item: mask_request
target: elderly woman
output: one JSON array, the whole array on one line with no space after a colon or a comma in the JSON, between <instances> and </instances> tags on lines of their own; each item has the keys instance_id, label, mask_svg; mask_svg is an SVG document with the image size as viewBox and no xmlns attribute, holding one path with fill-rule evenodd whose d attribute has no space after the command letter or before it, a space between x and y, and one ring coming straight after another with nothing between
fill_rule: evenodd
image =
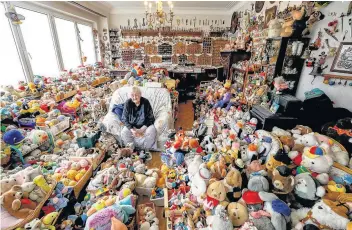
<instances>
[{"instance_id":1,"label":"elderly woman","mask_svg":"<svg viewBox=\"0 0 352 230\"><path fill-rule=\"evenodd\" d=\"M136 146L142 147L147 150L151 149L155 149L156 145L156 136L157 132L153 124L155 120L153 113L152 107L147 99L141 96L141 90L137 87L133 87L130 96L131 98L125 102L122 117L122 121L125 126L122 131L121 135L122 140L125 145L132 143ZM136 145L136 139L144 137L143 147L139 144Z\"/></svg>"}]
</instances>

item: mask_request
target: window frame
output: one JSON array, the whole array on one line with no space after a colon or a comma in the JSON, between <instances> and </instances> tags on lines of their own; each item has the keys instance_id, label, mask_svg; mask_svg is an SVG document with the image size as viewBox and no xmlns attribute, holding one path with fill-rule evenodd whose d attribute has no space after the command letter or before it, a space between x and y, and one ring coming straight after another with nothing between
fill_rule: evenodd
<instances>
[{"instance_id":1,"label":"window frame","mask_svg":"<svg viewBox=\"0 0 352 230\"><path fill-rule=\"evenodd\" d=\"M63 57L61 51L57 30L55 22L55 18L59 18L61 19L70 21L74 23L76 35L76 42L78 43L80 62L83 66L82 57L82 51L79 36L78 24L86 25L92 28L93 46L95 48L94 39L94 35L93 31L94 27L94 22L92 21L82 19L78 17L71 16L67 14L61 13L57 10L51 9L50 7L44 6L39 3L31 2L22 2L16 1L12 2L3 2L7 12L12 6L16 12L16 7L24 8L24 9L32 11L43 14L47 16L54 47L57 63L60 72L64 70ZM14 25L9 21L9 24L13 35L24 72L27 81L33 81L34 75L30 62L28 52L26 48L23 35L21 31L21 27ZM96 49L94 49L95 57L98 62L98 55Z\"/></svg>"}]
</instances>

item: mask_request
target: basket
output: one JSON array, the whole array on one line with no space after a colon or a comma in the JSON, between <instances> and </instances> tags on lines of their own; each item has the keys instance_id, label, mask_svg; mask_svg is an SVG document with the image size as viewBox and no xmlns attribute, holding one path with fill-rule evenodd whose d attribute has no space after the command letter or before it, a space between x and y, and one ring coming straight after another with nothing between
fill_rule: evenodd
<instances>
[{"instance_id":1,"label":"basket","mask_svg":"<svg viewBox=\"0 0 352 230\"><path fill-rule=\"evenodd\" d=\"M156 214L156 211L154 203L144 203L146 204L141 204L137 206L137 210L136 215L137 223L141 223L140 222L140 216L141 218L140 212L143 212L141 211L145 208L143 207L149 207L153 209ZM140 225L138 224L138 229L140 229Z\"/></svg>"},{"instance_id":2,"label":"basket","mask_svg":"<svg viewBox=\"0 0 352 230\"><path fill-rule=\"evenodd\" d=\"M101 133L101 131L98 131L94 136L90 137L83 137L77 138L77 144L78 144L80 148L90 148L94 147L96 142L97 142L100 137Z\"/></svg>"},{"instance_id":3,"label":"basket","mask_svg":"<svg viewBox=\"0 0 352 230\"><path fill-rule=\"evenodd\" d=\"M81 180L77 182L77 183L73 188L74 194L76 198L77 200L78 198L80 194L80 193L86 184L92 176L93 172L93 169L92 164L87 171L81 179Z\"/></svg>"},{"instance_id":4,"label":"basket","mask_svg":"<svg viewBox=\"0 0 352 230\"><path fill-rule=\"evenodd\" d=\"M154 203L156 207L157 206L160 207L164 207L164 197L157 198L153 199L150 197L150 201Z\"/></svg>"},{"instance_id":5,"label":"basket","mask_svg":"<svg viewBox=\"0 0 352 230\"><path fill-rule=\"evenodd\" d=\"M52 193L56 186L57 182L54 180L53 180L46 178L47 180L51 182L50 185L51 189L46 195L42 202L39 203L37 207L32 214L25 219L22 220L22 221L15 225L11 227L4 229L6 230L10 230L22 227L24 227L24 225L30 222L34 219L39 217L40 213L42 208L46 202L50 197Z\"/></svg>"},{"instance_id":6,"label":"basket","mask_svg":"<svg viewBox=\"0 0 352 230\"><path fill-rule=\"evenodd\" d=\"M104 159L105 155L105 150L102 150L100 154L95 158L87 156L85 157L70 157L70 160L74 161L78 161L82 159L84 159L88 160L93 167L93 170L95 170L101 163Z\"/></svg>"},{"instance_id":7,"label":"basket","mask_svg":"<svg viewBox=\"0 0 352 230\"><path fill-rule=\"evenodd\" d=\"M37 127L38 127L43 130L49 132L54 136L58 135L59 134L64 131L70 127L70 119L69 117L65 117L65 119L57 124L51 127L48 126L44 123L37 123Z\"/></svg>"},{"instance_id":8,"label":"basket","mask_svg":"<svg viewBox=\"0 0 352 230\"><path fill-rule=\"evenodd\" d=\"M164 188L164 201L165 213L165 217L168 217L178 215L182 216L182 211L180 210L169 210L169 197L171 197L172 193L178 191L178 189L173 189L169 190L166 188ZM191 189L190 188L189 186L186 186L186 190L187 192Z\"/></svg>"},{"instance_id":9,"label":"basket","mask_svg":"<svg viewBox=\"0 0 352 230\"><path fill-rule=\"evenodd\" d=\"M136 187L135 189L136 193L140 196L146 196L150 197L151 195L151 191L152 193L153 188L146 188L140 187Z\"/></svg>"}]
</instances>

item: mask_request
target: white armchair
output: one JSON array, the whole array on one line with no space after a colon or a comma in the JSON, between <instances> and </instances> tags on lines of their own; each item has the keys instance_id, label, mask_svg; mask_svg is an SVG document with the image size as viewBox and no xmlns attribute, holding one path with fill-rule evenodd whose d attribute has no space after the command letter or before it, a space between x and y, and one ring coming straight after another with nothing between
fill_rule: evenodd
<instances>
[{"instance_id":1,"label":"white armchair","mask_svg":"<svg viewBox=\"0 0 352 230\"><path fill-rule=\"evenodd\" d=\"M172 128L174 123L171 112L172 110L170 94L166 88L154 88L140 87L142 93L142 97L148 99L152 107L155 119L154 125L157 131L157 146L158 150L163 149L168 135L167 131ZM124 126L116 114L112 112L113 106L115 105L124 103L129 97L129 93L131 92L131 87L123 87L116 90L113 94L110 101L109 110L107 114L103 120L103 124L105 127L107 132L115 135L120 144L122 143L121 136L121 132Z\"/></svg>"}]
</instances>

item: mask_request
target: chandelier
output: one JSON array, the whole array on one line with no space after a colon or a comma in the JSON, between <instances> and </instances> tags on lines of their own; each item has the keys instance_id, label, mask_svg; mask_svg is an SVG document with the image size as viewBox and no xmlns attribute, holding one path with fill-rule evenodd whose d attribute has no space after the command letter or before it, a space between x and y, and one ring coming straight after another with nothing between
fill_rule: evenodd
<instances>
[{"instance_id":1,"label":"chandelier","mask_svg":"<svg viewBox=\"0 0 352 230\"><path fill-rule=\"evenodd\" d=\"M163 3L161 0L157 0L155 1L156 7L156 12L152 12L152 3L145 0L144 3L145 8L146 20L147 23L149 28L160 28L161 26L165 26L166 23L170 23L172 28L172 23L174 15L173 10L173 3L170 1L168 1L168 4L170 12L166 13L163 9ZM148 10L149 7L149 12Z\"/></svg>"}]
</instances>

